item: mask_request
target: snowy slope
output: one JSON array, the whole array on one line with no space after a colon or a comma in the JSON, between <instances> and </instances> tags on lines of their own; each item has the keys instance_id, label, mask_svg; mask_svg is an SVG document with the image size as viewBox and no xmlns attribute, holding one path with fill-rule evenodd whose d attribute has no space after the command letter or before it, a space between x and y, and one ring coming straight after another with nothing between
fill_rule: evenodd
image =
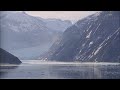
<instances>
[{"instance_id":1,"label":"snowy slope","mask_svg":"<svg viewBox=\"0 0 120 90\"><path fill-rule=\"evenodd\" d=\"M85 61L96 62L119 62L120 58L120 11L103 11L89 16L81 20L80 20L72 26L67 29L64 33L61 39L54 43L54 44L51 48L47 54L47 55L45 58L52 60L63 61L82 61L87 62Z\"/></svg>"},{"instance_id":2,"label":"snowy slope","mask_svg":"<svg viewBox=\"0 0 120 90\"><path fill-rule=\"evenodd\" d=\"M17 55L21 57L23 56L18 52L26 52L25 55L28 55L31 50L31 53L33 49L31 49L32 47L36 49L35 53L39 51L38 50L40 50L39 52L41 53L41 51L46 52L46 51L51 45L62 33L63 32L57 31L56 31L48 27L44 21L44 19L42 20L38 19L38 17L34 17L29 15L24 12L7 11L1 11L0 14L0 24L1 40L1 45L0 47L12 53L13 54ZM42 51L42 47L40 47L38 46L42 46L44 45L48 48L43 50ZM39 47L37 50L36 48L38 47ZM29 57L28 59L30 59Z\"/></svg>"}]
</instances>

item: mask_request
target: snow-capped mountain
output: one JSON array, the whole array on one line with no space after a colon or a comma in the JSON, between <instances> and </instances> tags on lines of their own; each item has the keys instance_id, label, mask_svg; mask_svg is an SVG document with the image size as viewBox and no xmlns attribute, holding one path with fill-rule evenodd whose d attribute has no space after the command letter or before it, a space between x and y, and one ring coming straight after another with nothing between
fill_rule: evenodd
<instances>
[{"instance_id":1,"label":"snow-capped mountain","mask_svg":"<svg viewBox=\"0 0 120 90\"><path fill-rule=\"evenodd\" d=\"M28 57L36 57L38 52L40 55L42 52L46 52L56 39L62 34L62 30L58 32L53 29L48 27L44 21L44 19L42 20L38 19L38 17L31 16L27 14L23 11L24 12L10 11L1 11L0 14L0 23L1 41L1 45L0 47L6 50L19 57L20 58L32 59ZM24 52L24 56L23 54ZM66 26L67 28L67 25Z\"/></svg>"},{"instance_id":2,"label":"snow-capped mountain","mask_svg":"<svg viewBox=\"0 0 120 90\"><path fill-rule=\"evenodd\" d=\"M52 46L47 54L47 57L46 55L43 57L49 60L66 61L74 61L93 62L119 62L120 60L120 11L102 11L104 12L99 12L95 14L89 16L79 21L70 27L66 29L61 38L52 45L54 46Z\"/></svg>"},{"instance_id":3,"label":"snow-capped mountain","mask_svg":"<svg viewBox=\"0 0 120 90\"><path fill-rule=\"evenodd\" d=\"M52 34L55 32L53 32L44 25L44 23L40 20L39 20L35 17L30 16L25 13L21 12L13 13L15 12L3 12L7 14L6 15L5 17L0 19L1 25L1 35L2 45L1 43L2 48L10 50L14 49L27 48L33 46L40 45L38 44L48 43L48 41L51 42L53 37Z\"/></svg>"}]
</instances>

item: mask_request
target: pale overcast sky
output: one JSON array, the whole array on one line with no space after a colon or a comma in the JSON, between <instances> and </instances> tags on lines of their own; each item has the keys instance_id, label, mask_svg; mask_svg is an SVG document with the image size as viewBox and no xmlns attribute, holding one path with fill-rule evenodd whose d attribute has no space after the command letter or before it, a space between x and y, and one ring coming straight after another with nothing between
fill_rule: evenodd
<instances>
[{"instance_id":1,"label":"pale overcast sky","mask_svg":"<svg viewBox=\"0 0 120 90\"><path fill-rule=\"evenodd\" d=\"M27 14L34 16L38 16L44 18L56 18L64 20L71 20L72 22L76 22L76 21L85 17L94 13L98 12L100 11L26 11Z\"/></svg>"}]
</instances>

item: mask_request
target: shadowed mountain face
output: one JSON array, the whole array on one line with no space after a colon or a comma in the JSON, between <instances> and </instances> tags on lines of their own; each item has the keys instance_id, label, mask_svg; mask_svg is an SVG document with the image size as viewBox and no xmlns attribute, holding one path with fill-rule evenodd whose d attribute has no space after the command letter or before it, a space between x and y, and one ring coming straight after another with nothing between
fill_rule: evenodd
<instances>
[{"instance_id":1,"label":"shadowed mountain face","mask_svg":"<svg viewBox=\"0 0 120 90\"><path fill-rule=\"evenodd\" d=\"M75 61L92 62L96 61L101 62L118 62L120 59L120 11L102 11L104 12L100 12L87 17L81 20L80 20L72 26L67 29L63 34L63 35L59 40L55 42L47 54L44 58L51 59L49 60L66 61Z\"/></svg>"},{"instance_id":2,"label":"shadowed mountain face","mask_svg":"<svg viewBox=\"0 0 120 90\"><path fill-rule=\"evenodd\" d=\"M0 14L0 22L1 30L0 28L1 38L1 45L0 47L8 51L21 59L33 59L35 58L42 53L47 51L53 43L53 42L57 40L58 38L62 33L63 32L62 29L65 29L71 25L71 22L65 25L67 26L65 27L59 28L59 31L54 28L54 24L53 24L52 28L48 27L49 25L46 24L51 24L51 22L47 23L47 20L41 19L37 18L39 17L34 17L29 15L24 12L6 11L1 11ZM64 22L59 22L62 23L67 23L69 21L62 21ZM58 20L54 20L54 23L56 22L56 23L60 21ZM24 52L24 56L23 54Z\"/></svg>"},{"instance_id":3,"label":"shadowed mountain face","mask_svg":"<svg viewBox=\"0 0 120 90\"><path fill-rule=\"evenodd\" d=\"M22 62L15 56L4 50L0 48L0 64L21 64Z\"/></svg>"}]
</instances>

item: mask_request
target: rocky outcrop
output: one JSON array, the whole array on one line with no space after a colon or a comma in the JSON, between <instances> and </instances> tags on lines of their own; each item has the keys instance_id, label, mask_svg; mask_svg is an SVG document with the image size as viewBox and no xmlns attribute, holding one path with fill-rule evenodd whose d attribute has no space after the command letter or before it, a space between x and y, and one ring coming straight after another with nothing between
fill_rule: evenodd
<instances>
[{"instance_id":1,"label":"rocky outcrop","mask_svg":"<svg viewBox=\"0 0 120 90\"><path fill-rule=\"evenodd\" d=\"M6 51L0 48L0 64L21 64L22 63L18 58Z\"/></svg>"}]
</instances>

